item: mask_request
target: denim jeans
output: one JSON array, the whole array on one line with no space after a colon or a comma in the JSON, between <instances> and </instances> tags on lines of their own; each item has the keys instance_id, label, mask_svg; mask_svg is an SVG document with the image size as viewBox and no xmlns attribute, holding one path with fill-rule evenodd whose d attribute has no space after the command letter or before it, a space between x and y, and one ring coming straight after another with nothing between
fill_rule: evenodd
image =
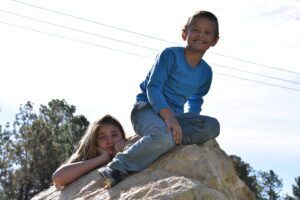
<instances>
[{"instance_id":1,"label":"denim jeans","mask_svg":"<svg viewBox=\"0 0 300 200\"><path fill-rule=\"evenodd\" d=\"M175 143L173 140L172 134L166 132L166 125L163 119L157 114L154 111L150 105L147 105L140 109L135 106L131 114L131 119L133 127L136 133L142 137L140 140L133 144L130 148L123 152L118 153L109 165L111 168L120 170L125 174L140 171L147 167L163 154L175 147ZM214 118L191 113L184 113L176 117L181 126L183 135L182 138L182 144L198 144L203 143L218 136L220 128L218 121Z\"/></svg>"}]
</instances>

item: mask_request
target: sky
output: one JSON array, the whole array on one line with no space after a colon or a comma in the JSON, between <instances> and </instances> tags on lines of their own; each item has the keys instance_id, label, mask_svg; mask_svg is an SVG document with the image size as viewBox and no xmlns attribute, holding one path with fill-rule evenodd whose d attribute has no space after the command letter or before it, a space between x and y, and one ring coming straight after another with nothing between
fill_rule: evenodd
<instances>
[{"instance_id":1,"label":"sky","mask_svg":"<svg viewBox=\"0 0 300 200\"><path fill-rule=\"evenodd\" d=\"M167 0L163 1L113 0L108 1L90 0L81 1L77 0L1 0L0 5L0 92L0 124L4 126L8 122L13 122L19 107L29 101L33 102L36 111L41 104L45 105L53 99L65 99L69 105L76 105L76 114L83 114L90 121L109 113L121 121L128 135L134 134L130 121L130 113L139 89L139 84L145 77L159 51L170 46L184 46L181 36L181 29L189 16L198 10L209 10L218 17L220 26L220 40L216 46L208 50L204 58L213 67L214 75L211 91L205 96L201 114L215 117L221 122L221 132L217 140L223 150L228 154L238 155L256 170L267 171L271 169L283 180L282 194L292 193L292 185L300 174L300 63L299 59L300 45L300 0L227 0L191 0L181 1Z\"/></svg>"}]
</instances>

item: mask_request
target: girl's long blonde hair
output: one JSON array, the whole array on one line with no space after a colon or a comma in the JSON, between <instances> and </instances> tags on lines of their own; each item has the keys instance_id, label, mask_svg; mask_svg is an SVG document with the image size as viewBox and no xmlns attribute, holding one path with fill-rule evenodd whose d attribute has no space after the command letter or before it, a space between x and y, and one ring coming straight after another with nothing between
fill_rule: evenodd
<instances>
[{"instance_id":1,"label":"girl's long blonde hair","mask_svg":"<svg viewBox=\"0 0 300 200\"><path fill-rule=\"evenodd\" d=\"M76 151L70 158L67 162L70 163L77 162L90 159L97 156L98 155L97 150L96 142L97 138L97 135L99 131L100 130L98 129L104 125L113 125L119 128L120 131L123 139L126 139L124 130L120 122L115 118L110 115L105 115L105 116L97 120L90 124L86 132L79 142L78 147Z\"/></svg>"}]
</instances>

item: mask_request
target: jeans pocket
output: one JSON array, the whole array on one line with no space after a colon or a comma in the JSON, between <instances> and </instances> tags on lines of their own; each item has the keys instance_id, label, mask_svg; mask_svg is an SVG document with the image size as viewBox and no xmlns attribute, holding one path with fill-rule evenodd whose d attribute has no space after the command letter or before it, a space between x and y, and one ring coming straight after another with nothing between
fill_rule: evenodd
<instances>
[{"instance_id":1,"label":"jeans pocket","mask_svg":"<svg viewBox=\"0 0 300 200\"><path fill-rule=\"evenodd\" d=\"M138 110L140 110L146 107L148 106L146 105L151 105L147 102L140 101L135 104L135 108Z\"/></svg>"},{"instance_id":2,"label":"jeans pocket","mask_svg":"<svg viewBox=\"0 0 300 200\"><path fill-rule=\"evenodd\" d=\"M131 119L132 117L137 111L142 110L142 109L150 106L150 103L146 102L138 101L140 102L135 103L135 104L131 112Z\"/></svg>"}]
</instances>

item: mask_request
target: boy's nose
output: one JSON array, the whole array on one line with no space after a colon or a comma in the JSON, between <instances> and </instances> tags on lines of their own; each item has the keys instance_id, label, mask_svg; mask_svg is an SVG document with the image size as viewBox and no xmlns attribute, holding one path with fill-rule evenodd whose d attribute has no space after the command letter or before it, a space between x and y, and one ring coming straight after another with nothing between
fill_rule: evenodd
<instances>
[{"instance_id":1,"label":"boy's nose","mask_svg":"<svg viewBox=\"0 0 300 200\"><path fill-rule=\"evenodd\" d=\"M197 34L197 36L201 37L204 36L204 32L200 31L198 31Z\"/></svg>"}]
</instances>

